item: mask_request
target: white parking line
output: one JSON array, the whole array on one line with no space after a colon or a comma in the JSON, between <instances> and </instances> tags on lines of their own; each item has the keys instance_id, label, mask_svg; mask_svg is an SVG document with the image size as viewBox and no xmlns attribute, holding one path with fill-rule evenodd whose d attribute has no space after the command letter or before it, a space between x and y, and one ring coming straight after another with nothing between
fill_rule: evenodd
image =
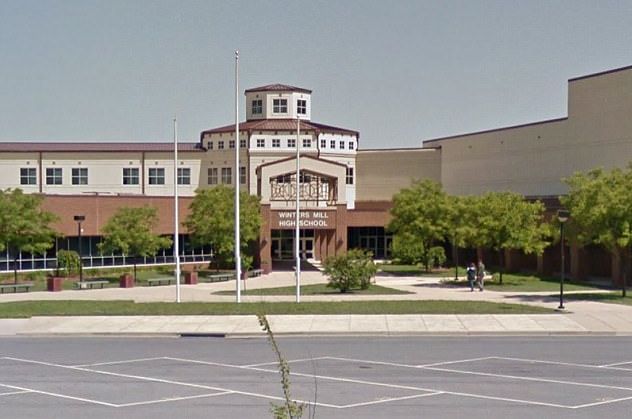
<instances>
[{"instance_id":1,"label":"white parking line","mask_svg":"<svg viewBox=\"0 0 632 419\"><path fill-rule=\"evenodd\" d=\"M628 397L622 398L617 399L607 400L580 405L575 406L572 408L577 409L602 405L629 400L632 400L632 396Z\"/></svg>"},{"instance_id":2,"label":"white parking line","mask_svg":"<svg viewBox=\"0 0 632 419\"><path fill-rule=\"evenodd\" d=\"M230 394L234 394L234 391L225 391L227 392L212 393L199 395L178 397L168 398L156 400L136 402L121 404L117 405L117 407L127 407L144 405L161 403L194 399L201 398L208 398L212 397L225 395Z\"/></svg>"},{"instance_id":3,"label":"white parking line","mask_svg":"<svg viewBox=\"0 0 632 419\"><path fill-rule=\"evenodd\" d=\"M31 391L29 390L25 390L23 391L16 391L0 393L0 396L5 396L22 394L31 393ZM0 386L3 386L3 384L0 384Z\"/></svg>"},{"instance_id":4,"label":"white parking line","mask_svg":"<svg viewBox=\"0 0 632 419\"><path fill-rule=\"evenodd\" d=\"M154 357L150 358L143 358L127 360L117 361L105 362L85 364L71 365L68 366L77 367L88 367L97 366L112 365L129 363L140 362L159 360L164 359L164 357Z\"/></svg>"},{"instance_id":5,"label":"white parking line","mask_svg":"<svg viewBox=\"0 0 632 419\"><path fill-rule=\"evenodd\" d=\"M604 368L608 368L617 366L621 365L625 365L632 364L632 361L624 361L626 362L610 363L612 364L599 365L599 367ZM628 369L623 369L628 371L630 370Z\"/></svg>"},{"instance_id":6,"label":"white parking line","mask_svg":"<svg viewBox=\"0 0 632 419\"><path fill-rule=\"evenodd\" d=\"M466 359L447 361L428 364L405 364L392 362L382 361L376 361L360 359L349 358L343 357L333 357L329 356L327 357L321 357L324 359L328 359L351 362L359 362L380 365L393 366L409 368L421 368L433 366L445 365L468 362L482 361L492 359L496 357L491 356Z\"/></svg>"},{"instance_id":7,"label":"white parking line","mask_svg":"<svg viewBox=\"0 0 632 419\"><path fill-rule=\"evenodd\" d=\"M318 360L327 359L331 357L323 356L323 357L305 358L286 361L289 364L301 362L314 361ZM255 367L271 365L278 365L278 361L274 361L272 362L268 362L255 364L239 365L242 367Z\"/></svg>"},{"instance_id":8,"label":"white parking line","mask_svg":"<svg viewBox=\"0 0 632 419\"><path fill-rule=\"evenodd\" d=\"M40 361L9 357L3 357L1 358L22 362L49 366L112 376L118 377L135 379L145 381L164 383L211 390L215 390L219 392L223 392L227 394L231 393L261 398L278 401L285 401L283 397L272 396L263 394L203 385L169 380L151 377L123 374L111 372L57 364ZM296 399L295 401L299 403L309 404L324 407L340 408L341 406L318 402L314 403L309 401ZM112 407L116 407L119 405L109 403L94 401L87 399L76 399L106 405ZM58 395L60 397L65 397L70 398L72 396ZM4 385L10 388L16 388L15 386ZM22 390L30 390L28 389L17 388ZM168 358L164 358L179 360L176 358ZM238 365L232 367L240 368ZM221 366L226 364L217 364ZM51 392L50 395L56 395Z\"/></svg>"},{"instance_id":9,"label":"white parking line","mask_svg":"<svg viewBox=\"0 0 632 419\"><path fill-rule=\"evenodd\" d=\"M504 357L497 356L489 358L505 360L514 361L536 363L567 366L589 368L608 369L622 371L630 371L630 369L624 368L618 368L614 366L618 364L604 365L600 365L584 364L563 362L555 361L542 360L526 359L522 358Z\"/></svg>"},{"instance_id":10,"label":"white parking line","mask_svg":"<svg viewBox=\"0 0 632 419\"><path fill-rule=\"evenodd\" d=\"M341 406L339 407L345 409L350 408L359 407L377 404L389 402L405 400L417 398L427 397L444 394L444 392L437 392L433 393L427 393L419 394L408 396L397 397L391 398L386 398L367 402L363 402Z\"/></svg>"},{"instance_id":11,"label":"white parking line","mask_svg":"<svg viewBox=\"0 0 632 419\"><path fill-rule=\"evenodd\" d=\"M115 404L84 398L77 397L56 393L49 392L33 389L17 386L5 384L0 384L5 387L12 388L17 390L21 390L25 392L37 393L40 394L62 398L67 399L91 403L111 407L117 407L117 405Z\"/></svg>"}]
</instances>

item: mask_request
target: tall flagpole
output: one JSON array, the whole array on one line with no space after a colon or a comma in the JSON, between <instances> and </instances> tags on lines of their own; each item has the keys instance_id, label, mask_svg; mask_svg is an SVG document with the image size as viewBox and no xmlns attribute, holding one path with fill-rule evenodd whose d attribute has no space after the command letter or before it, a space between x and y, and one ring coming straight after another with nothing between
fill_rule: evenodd
<instances>
[{"instance_id":1,"label":"tall flagpole","mask_svg":"<svg viewBox=\"0 0 632 419\"><path fill-rule=\"evenodd\" d=\"M296 212L295 217L296 221L295 226L295 249L296 265L295 269L296 281L296 302L300 304L300 277L301 273L300 268L300 150L300 144L299 140L300 134L300 119L297 113L296 151Z\"/></svg>"},{"instance_id":2,"label":"tall flagpole","mask_svg":"<svg viewBox=\"0 0 632 419\"><path fill-rule=\"evenodd\" d=\"M174 152L174 257L176 265L175 273L176 279L176 302L181 303L180 284L180 279L181 269L179 255L179 218L178 195L178 168L177 164L178 160L178 147L177 124L177 120L174 116L173 122Z\"/></svg>"},{"instance_id":3,"label":"tall flagpole","mask_svg":"<svg viewBox=\"0 0 632 419\"><path fill-rule=\"evenodd\" d=\"M234 175L235 181L235 200L234 198L235 216L234 257L235 261L236 295L236 302L241 303L241 269L240 246L240 222L239 218L240 210L240 168L239 164L240 150L239 114L239 83L238 79L239 75L239 52L235 49L235 171Z\"/></svg>"}]
</instances>

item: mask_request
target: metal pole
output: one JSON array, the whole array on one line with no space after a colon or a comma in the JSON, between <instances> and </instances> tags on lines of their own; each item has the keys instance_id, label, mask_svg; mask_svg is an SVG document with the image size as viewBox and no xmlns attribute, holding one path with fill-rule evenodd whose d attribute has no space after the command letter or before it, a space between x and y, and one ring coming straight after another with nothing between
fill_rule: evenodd
<instances>
[{"instance_id":1,"label":"metal pole","mask_svg":"<svg viewBox=\"0 0 632 419\"><path fill-rule=\"evenodd\" d=\"M455 266L455 281L458 281L458 254L457 237L457 233L455 230L454 237L454 241L453 246L454 250Z\"/></svg>"},{"instance_id":2,"label":"metal pole","mask_svg":"<svg viewBox=\"0 0 632 419\"><path fill-rule=\"evenodd\" d=\"M563 295L563 291L565 275L565 263L564 240L564 222L560 222L560 235L561 263L561 267L560 288L559 305L558 309L564 309Z\"/></svg>"},{"instance_id":3,"label":"metal pole","mask_svg":"<svg viewBox=\"0 0 632 419\"><path fill-rule=\"evenodd\" d=\"M295 217L296 221L295 230L295 249L296 265L295 269L296 281L296 302L300 304L300 277L301 273L300 268L300 199L300 150L299 144L300 130L300 119L297 115L296 151L296 212Z\"/></svg>"},{"instance_id":4,"label":"metal pole","mask_svg":"<svg viewBox=\"0 0 632 419\"><path fill-rule=\"evenodd\" d=\"M176 118L174 118L173 122L174 152L174 257L176 265L175 274L176 278L176 302L181 303L180 282L181 269L179 255L179 218L178 195L178 147L177 124Z\"/></svg>"},{"instance_id":5,"label":"metal pole","mask_svg":"<svg viewBox=\"0 0 632 419\"><path fill-rule=\"evenodd\" d=\"M239 101L238 97L239 85L239 51L235 49L235 196L234 200L235 212L235 225L234 248L236 287L236 302L241 303L241 277L240 242L240 222L239 218L240 210L240 201L239 197L240 191L240 180L239 165L240 143L239 120Z\"/></svg>"},{"instance_id":6,"label":"metal pole","mask_svg":"<svg viewBox=\"0 0 632 419\"><path fill-rule=\"evenodd\" d=\"M82 234L81 221L78 221L78 250L80 264L79 267L79 279L80 283L83 283L83 272L82 265L83 267L82 254Z\"/></svg>"}]
</instances>

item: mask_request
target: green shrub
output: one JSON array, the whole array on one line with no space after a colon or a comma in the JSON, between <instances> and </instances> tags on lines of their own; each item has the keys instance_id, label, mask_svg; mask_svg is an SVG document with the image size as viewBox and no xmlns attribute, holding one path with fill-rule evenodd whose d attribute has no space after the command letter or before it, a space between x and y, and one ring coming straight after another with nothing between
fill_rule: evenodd
<instances>
[{"instance_id":1,"label":"green shrub","mask_svg":"<svg viewBox=\"0 0 632 419\"><path fill-rule=\"evenodd\" d=\"M75 274L79 272L80 264L80 257L76 251L66 250L59 250L57 253L57 275L67 277L71 275Z\"/></svg>"},{"instance_id":2,"label":"green shrub","mask_svg":"<svg viewBox=\"0 0 632 419\"><path fill-rule=\"evenodd\" d=\"M353 249L344 254L330 257L325 260L324 265L324 273L329 276L327 287L338 289L342 293L347 292L353 288L358 288L365 289L369 288L371 279L378 270L374 263L370 252L359 249Z\"/></svg>"},{"instance_id":3,"label":"green shrub","mask_svg":"<svg viewBox=\"0 0 632 419\"><path fill-rule=\"evenodd\" d=\"M431 248L428 253L428 265L434 268L438 268L442 266L446 262L447 258L446 257L444 248L439 246Z\"/></svg>"}]
</instances>

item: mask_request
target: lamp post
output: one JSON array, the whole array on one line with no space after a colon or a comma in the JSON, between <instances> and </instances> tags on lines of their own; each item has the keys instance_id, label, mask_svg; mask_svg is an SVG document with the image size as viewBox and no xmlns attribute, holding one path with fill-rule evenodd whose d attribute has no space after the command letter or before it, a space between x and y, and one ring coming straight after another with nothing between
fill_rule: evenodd
<instances>
[{"instance_id":1,"label":"lamp post","mask_svg":"<svg viewBox=\"0 0 632 419\"><path fill-rule=\"evenodd\" d=\"M564 239L564 225L568 220L570 216L570 212L567 210L558 210L557 215L558 220L560 223L560 240L561 262L560 290L559 305L558 309L564 309L563 290L565 275L565 262Z\"/></svg>"},{"instance_id":2,"label":"lamp post","mask_svg":"<svg viewBox=\"0 0 632 419\"><path fill-rule=\"evenodd\" d=\"M454 237L453 248L454 252L455 270L455 281L458 281L458 268L459 264L458 259L458 255L457 236L457 232L455 229L454 233Z\"/></svg>"},{"instance_id":3,"label":"lamp post","mask_svg":"<svg viewBox=\"0 0 632 419\"><path fill-rule=\"evenodd\" d=\"M78 252L80 261L79 270L79 280L81 285L83 282L83 271L82 267L83 263L82 256L82 246L81 248L82 242L81 243L82 233L82 229L81 225L84 220L85 222L85 216L83 215L76 215L72 218L78 223Z\"/></svg>"}]
</instances>

